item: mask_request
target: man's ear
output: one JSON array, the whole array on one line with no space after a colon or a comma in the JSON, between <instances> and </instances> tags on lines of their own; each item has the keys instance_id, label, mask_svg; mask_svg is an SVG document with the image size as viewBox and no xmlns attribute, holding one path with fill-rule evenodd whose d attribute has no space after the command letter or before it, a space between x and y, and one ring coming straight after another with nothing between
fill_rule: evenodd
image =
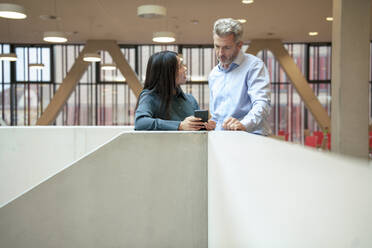
<instances>
[{"instance_id":1,"label":"man's ear","mask_svg":"<svg viewBox=\"0 0 372 248\"><path fill-rule=\"evenodd\" d=\"M240 50L242 48L243 44L242 40L241 42L240 40L237 44L237 46Z\"/></svg>"}]
</instances>

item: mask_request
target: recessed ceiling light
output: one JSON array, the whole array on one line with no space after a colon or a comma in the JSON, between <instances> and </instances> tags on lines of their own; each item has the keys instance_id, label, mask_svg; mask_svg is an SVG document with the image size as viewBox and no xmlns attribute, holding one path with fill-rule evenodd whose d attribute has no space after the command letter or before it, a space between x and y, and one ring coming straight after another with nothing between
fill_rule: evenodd
<instances>
[{"instance_id":1,"label":"recessed ceiling light","mask_svg":"<svg viewBox=\"0 0 372 248\"><path fill-rule=\"evenodd\" d=\"M0 17L12 19L24 19L28 16L25 14L25 10L23 6L15 4L5 3L0 3Z\"/></svg>"},{"instance_id":2,"label":"recessed ceiling light","mask_svg":"<svg viewBox=\"0 0 372 248\"><path fill-rule=\"evenodd\" d=\"M309 36L317 36L318 34L318 32L309 32L309 34L308 32Z\"/></svg>"},{"instance_id":3,"label":"recessed ceiling light","mask_svg":"<svg viewBox=\"0 0 372 248\"><path fill-rule=\"evenodd\" d=\"M175 34L171 32L165 31L161 31L163 32L155 32L153 35L153 39L151 39L155 42L162 43L170 43L175 41Z\"/></svg>"},{"instance_id":4,"label":"recessed ceiling light","mask_svg":"<svg viewBox=\"0 0 372 248\"><path fill-rule=\"evenodd\" d=\"M241 24L242 22L242 24L247 22L246 19L237 19L237 22L238 20Z\"/></svg>"},{"instance_id":5,"label":"recessed ceiling light","mask_svg":"<svg viewBox=\"0 0 372 248\"><path fill-rule=\"evenodd\" d=\"M44 36L43 40L47 42L58 43L62 43L67 42L67 39L64 33L62 32L54 31L50 31L48 32L44 32Z\"/></svg>"},{"instance_id":6,"label":"recessed ceiling light","mask_svg":"<svg viewBox=\"0 0 372 248\"><path fill-rule=\"evenodd\" d=\"M84 53L83 61L90 62L100 62L101 60L101 56L99 54L95 53L86 53L85 55Z\"/></svg>"},{"instance_id":7,"label":"recessed ceiling light","mask_svg":"<svg viewBox=\"0 0 372 248\"><path fill-rule=\"evenodd\" d=\"M101 69L104 70L108 71L112 70L116 70L116 65L114 64L101 64Z\"/></svg>"},{"instance_id":8,"label":"recessed ceiling light","mask_svg":"<svg viewBox=\"0 0 372 248\"><path fill-rule=\"evenodd\" d=\"M148 19L155 18L159 18L165 16L166 16L166 8L162 6L158 5L142 5L137 8L137 14L139 17L146 18L150 18Z\"/></svg>"},{"instance_id":9,"label":"recessed ceiling light","mask_svg":"<svg viewBox=\"0 0 372 248\"><path fill-rule=\"evenodd\" d=\"M242 0L242 3L245 4L250 4L254 2L254 0Z\"/></svg>"},{"instance_id":10,"label":"recessed ceiling light","mask_svg":"<svg viewBox=\"0 0 372 248\"><path fill-rule=\"evenodd\" d=\"M8 53L6 54L0 54L0 62L1 60L4 61L16 61L17 59L17 55L14 53Z\"/></svg>"},{"instance_id":11,"label":"recessed ceiling light","mask_svg":"<svg viewBox=\"0 0 372 248\"><path fill-rule=\"evenodd\" d=\"M31 63L27 66L29 66L29 68L36 69L44 69L45 65L41 63Z\"/></svg>"},{"instance_id":12,"label":"recessed ceiling light","mask_svg":"<svg viewBox=\"0 0 372 248\"><path fill-rule=\"evenodd\" d=\"M333 22L333 17L326 17L326 20L331 22L332 20Z\"/></svg>"}]
</instances>

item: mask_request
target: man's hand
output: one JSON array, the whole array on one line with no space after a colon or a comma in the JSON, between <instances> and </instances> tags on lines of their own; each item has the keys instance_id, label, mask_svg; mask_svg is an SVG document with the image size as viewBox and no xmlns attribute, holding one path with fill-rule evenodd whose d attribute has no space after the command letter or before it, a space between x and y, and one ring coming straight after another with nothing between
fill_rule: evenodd
<instances>
[{"instance_id":1,"label":"man's hand","mask_svg":"<svg viewBox=\"0 0 372 248\"><path fill-rule=\"evenodd\" d=\"M216 125L216 122L210 119L210 120L207 121L209 122L205 122L204 125L206 129L206 130L210 131L215 129Z\"/></svg>"},{"instance_id":2,"label":"man's hand","mask_svg":"<svg viewBox=\"0 0 372 248\"><path fill-rule=\"evenodd\" d=\"M186 118L180 123L178 130L187 131L197 131L204 127L204 123L201 120L201 118L199 118L192 116L190 116Z\"/></svg>"},{"instance_id":3,"label":"man's hand","mask_svg":"<svg viewBox=\"0 0 372 248\"><path fill-rule=\"evenodd\" d=\"M237 119L232 117L226 118L222 126L225 130L243 131L246 131L246 127Z\"/></svg>"}]
</instances>

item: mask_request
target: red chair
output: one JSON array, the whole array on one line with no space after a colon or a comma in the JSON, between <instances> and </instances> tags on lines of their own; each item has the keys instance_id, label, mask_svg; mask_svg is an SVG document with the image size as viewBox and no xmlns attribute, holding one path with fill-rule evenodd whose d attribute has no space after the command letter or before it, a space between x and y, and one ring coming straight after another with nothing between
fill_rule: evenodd
<instances>
[{"instance_id":1,"label":"red chair","mask_svg":"<svg viewBox=\"0 0 372 248\"><path fill-rule=\"evenodd\" d=\"M317 144L319 148L322 144L323 138L323 132L321 131L315 131L314 130L313 135L318 137Z\"/></svg>"},{"instance_id":2,"label":"red chair","mask_svg":"<svg viewBox=\"0 0 372 248\"><path fill-rule=\"evenodd\" d=\"M278 136L285 136L285 140L288 141L289 134L287 133L283 130L279 130L278 132Z\"/></svg>"},{"instance_id":3,"label":"red chair","mask_svg":"<svg viewBox=\"0 0 372 248\"><path fill-rule=\"evenodd\" d=\"M318 141L318 137L316 136L306 136L305 139L305 146L316 147L317 147Z\"/></svg>"}]
</instances>

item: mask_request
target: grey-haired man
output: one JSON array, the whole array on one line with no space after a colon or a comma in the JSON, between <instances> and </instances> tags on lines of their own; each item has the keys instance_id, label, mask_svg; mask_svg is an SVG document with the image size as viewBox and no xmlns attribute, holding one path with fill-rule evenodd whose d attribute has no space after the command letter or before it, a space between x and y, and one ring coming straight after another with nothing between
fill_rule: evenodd
<instances>
[{"instance_id":1,"label":"grey-haired man","mask_svg":"<svg viewBox=\"0 0 372 248\"><path fill-rule=\"evenodd\" d=\"M214 47L219 64L213 69L208 78L210 91L210 111L212 116L212 120L216 122L216 130L240 130L262 135L269 135L271 131L268 121L268 117L270 112L270 93L269 76L266 68L262 60L252 55L244 54L241 50L243 44L242 39L243 32L241 24L236 20L229 18L224 19L220 19L215 22L213 31Z\"/></svg>"}]
</instances>

